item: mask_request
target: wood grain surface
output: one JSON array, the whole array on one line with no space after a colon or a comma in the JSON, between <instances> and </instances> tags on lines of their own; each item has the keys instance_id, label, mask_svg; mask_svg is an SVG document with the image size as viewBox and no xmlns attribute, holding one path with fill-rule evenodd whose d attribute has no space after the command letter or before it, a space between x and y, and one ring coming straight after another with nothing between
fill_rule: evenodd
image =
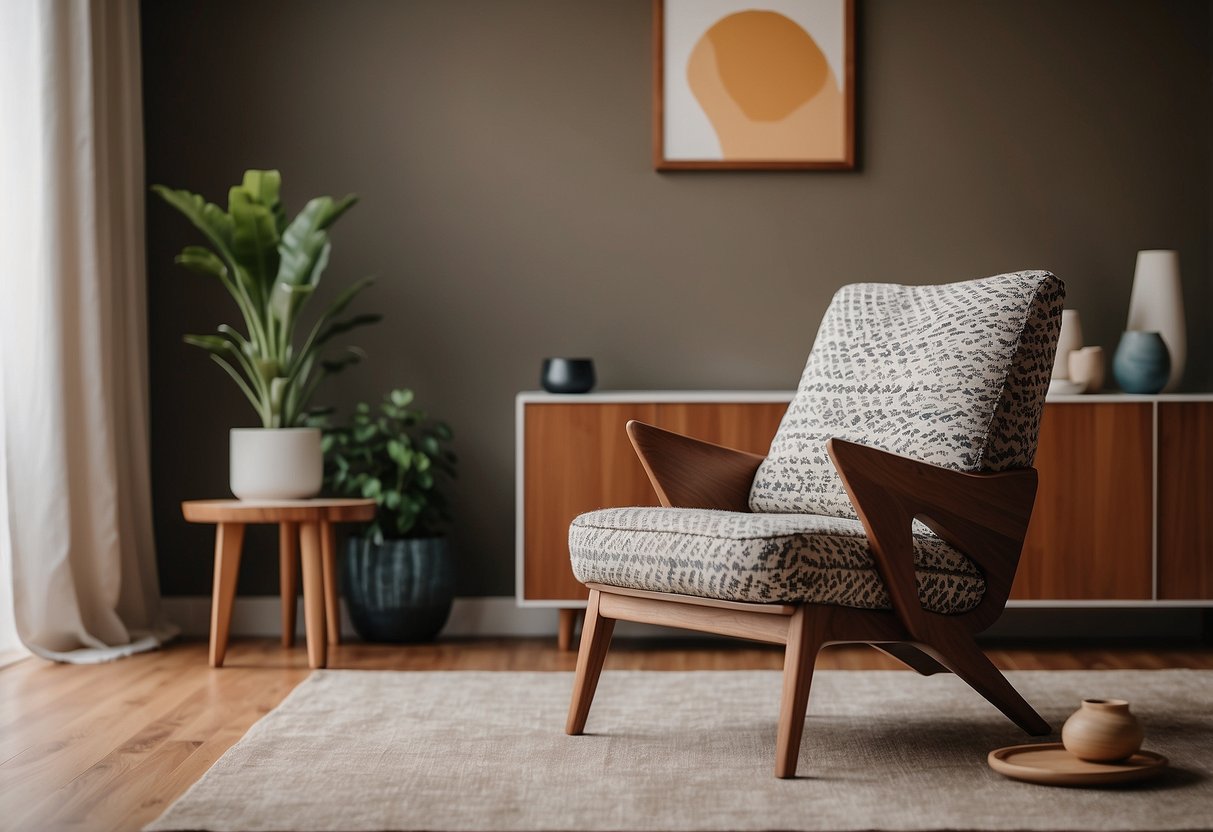
<instances>
[{"instance_id":1,"label":"wood grain surface","mask_svg":"<svg viewBox=\"0 0 1213 832\"><path fill-rule=\"evenodd\" d=\"M525 531L524 596L529 599L587 599L588 591L573 576L569 562L568 527L578 514L605 507L635 505L657 505L657 499L624 430L628 420L655 421L658 407L653 404L560 404L528 404L525 408L525 460L524 515Z\"/></svg>"},{"instance_id":2,"label":"wood grain surface","mask_svg":"<svg viewBox=\"0 0 1213 832\"><path fill-rule=\"evenodd\" d=\"M350 522L369 521L375 517L375 501L367 499L337 498L316 498L318 499L270 501L225 499L219 500L191 500L182 503L183 515L188 522L199 523L213 523L236 522L249 524L317 521L338 522Z\"/></svg>"},{"instance_id":3,"label":"wood grain surface","mask_svg":"<svg viewBox=\"0 0 1213 832\"><path fill-rule=\"evenodd\" d=\"M662 507L693 508L740 512L749 512L748 498L755 475L765 457L692 438L686 435L631 420L627 425L627 433Z\"/></svg>"},{"instance_id":4,"label":"wood grain surface","mask_svg":"<svg viewBox=\"0 0 1213 832\"><path fill-rule=\"evenodd\" d=\"M1053 404L1045 407L1035 465L1039 473L1039 485L1033 514L1011 597L1015 599L1150 599L1152 592L1152 406L1147 403Z\"/></svg>"},{"instance_id":5,"label":"wood grain surface","mask_svg":"<svg viewBox=\"0 0 1213 832\"><path fill-rule=\"evenodd\" d=\"M608 507L658 505L658 499L624 429L630 419L747 452L765 455L786 408L786 403L526 403L524 413L524 597L531 600L578 600L588 598L588 591L573 577L567 545L569 523L580 513Z\"/></svg>"},{"instance_id":6,"label":"wood grain surface","mask_svg":"<svg viewBox=\"0 0 1213 832\"><path fill-rule=\"evenodd\" d=\"M1159 551L1158 588L1160 599L1213 599L1213 402L1183 402L1159 404L1159 472L1158 495Z\"/></svg>"},{"instance_id":7,"label":"wood grain surface","mask_svg":"<svg viewBox=\"0 0 1213 832\"><path fill-rule=\"evenodd\" d=\"M136 830L150 821L187 788L259 718L278 704L309 672L303 651L282 648L276 639L236 640L230 645L224 670L209 669L205 641L184 642L166 649L100 665L69 667L31 658L0 670L0 812L4 828L19 830ZM450 640L404 647L352 643L332 647L330 667L370 670L527 670L573 672L577 655L557 650L551 638L520 640ZM782 669L782 648L717 640L616 640L606 660L606 670L681 670ZM1086 648L999 648L985 651L1000 668L1012 670L1189 667L1213 669L1213 649L1120 649L1103 646ZM899 669L899 662L875 650L860 645L827 647L818 656L817 669Z\"/></svg>"}]
</instances>

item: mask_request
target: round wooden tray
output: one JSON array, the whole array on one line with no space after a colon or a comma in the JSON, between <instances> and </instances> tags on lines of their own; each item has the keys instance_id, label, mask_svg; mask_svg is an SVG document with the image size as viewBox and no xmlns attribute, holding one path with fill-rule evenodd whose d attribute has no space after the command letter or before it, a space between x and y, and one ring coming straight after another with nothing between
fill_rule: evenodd
<instances>
[{"instance_id":1,"label":"round wooden tray","mask_svg":"<svg viewBox=\"0 0 1213 832\"><path fill-rule=\"evenodd\" d=\"M1065 786L1095 786L1115 784L1145 779L1156 775L1167 766L1167 758L1153 752L1140 751L1125 760L1114 763L1098 763L1083 761L1067 751L1061 743L1039 743L1011 746L990 751L987 759L991 768L1007 777L1037 784Z\"/></svg>"}]
</instances>

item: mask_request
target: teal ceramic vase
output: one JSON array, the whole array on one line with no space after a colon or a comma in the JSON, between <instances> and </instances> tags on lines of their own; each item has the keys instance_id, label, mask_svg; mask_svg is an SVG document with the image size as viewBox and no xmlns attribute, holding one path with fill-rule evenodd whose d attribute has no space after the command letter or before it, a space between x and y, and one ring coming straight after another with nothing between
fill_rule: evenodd
<instances>
[{"instance_id":1,"label":"teal ceramic vase","mask_svg":"<svg viewBox=\"0 0 1213 832\"><path fill-rule=\"evenodd\" d=\"M451 610L454 594L454 574L448 542L445 537L387 540L377 544L367 538L355 537L349 540L347 554L344 562L343 587L351 619L356 631L364 641L403 643L429 641L436 637L446 622Z\"/></svg>"},{"instance_id":2,"label":"teal ceramic vase","mask_svg":"<svg viewBox=\"0 0 1213 832\"><path fill-rule=\"evenodd\" d=\"M1143 394L1154 394L1160 392L1166 385L1169 379L1171 366L1170 357L1165 343L1158 332L1129 330L1123 333L1113 361L1113 374L1120 388L1126 393Z\"/></svg>"}]
</instances>

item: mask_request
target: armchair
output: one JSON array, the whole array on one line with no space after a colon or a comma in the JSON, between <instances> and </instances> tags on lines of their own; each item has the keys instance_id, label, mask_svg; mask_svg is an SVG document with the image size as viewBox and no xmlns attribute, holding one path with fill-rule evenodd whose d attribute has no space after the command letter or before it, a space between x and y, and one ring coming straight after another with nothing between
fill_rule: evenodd
<instances>
[{"instance_id":1,"label":"armchair","mask_svg":"<svg viewBox=\"0 0 1213 832\"><path fill-rule=\"evenodd\" d=\"M816 653L828 643L870 643L923 675L952 671L1030 735L1048 734L1049 726L980 651L973 637L1000 616L1009 594L1035 497L1037 473L1030 467L1058 334L1064 286L1048 272L1023 272L926 288L864 283L840 289L824 318L795 397L765 459L632 421L626 428L662 507L607 509L576 517L569 533L574 573L590 590L566 731L583 732L616 619L659 624L785 645L783 686L776 744L775 775L795 776Z\"/></svg>"}]
</instances>

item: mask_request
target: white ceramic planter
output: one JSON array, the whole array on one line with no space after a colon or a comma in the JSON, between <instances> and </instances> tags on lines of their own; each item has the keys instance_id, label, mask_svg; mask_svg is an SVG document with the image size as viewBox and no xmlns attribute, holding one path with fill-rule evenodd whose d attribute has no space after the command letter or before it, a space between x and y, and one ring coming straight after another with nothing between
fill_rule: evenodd
<instances>
[{"instance_id":1,"label":"white ceramic planter","mask_svg":"<svg viewBox=\"0 0 1213 832\"><path fill-rule=\"evenodd\" d=\"M323 460L320 429L314 428L233 428L230 432L230 488L235 496L243 500L303 499L317 495L322 488Z\"/></svg>"}]
</instances>

